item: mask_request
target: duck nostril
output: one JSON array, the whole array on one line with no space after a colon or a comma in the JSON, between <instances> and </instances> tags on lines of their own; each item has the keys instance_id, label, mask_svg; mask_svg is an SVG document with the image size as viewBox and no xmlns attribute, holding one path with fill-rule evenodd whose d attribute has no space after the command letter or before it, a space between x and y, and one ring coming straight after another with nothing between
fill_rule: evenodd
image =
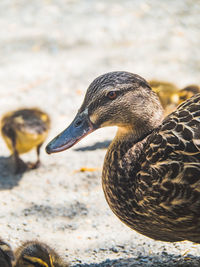
<instances>
[{"instance_id":1,"label":"duck nostril","mask_svg":"<svg viewBox=\"0 0 200 267\"><path fill-rule=\"evenodd\" d=\"M74 127L78 127L82 124L82 120L81 119L77 119L74 124L76 126Z\"/></svg>"}]
</instances>

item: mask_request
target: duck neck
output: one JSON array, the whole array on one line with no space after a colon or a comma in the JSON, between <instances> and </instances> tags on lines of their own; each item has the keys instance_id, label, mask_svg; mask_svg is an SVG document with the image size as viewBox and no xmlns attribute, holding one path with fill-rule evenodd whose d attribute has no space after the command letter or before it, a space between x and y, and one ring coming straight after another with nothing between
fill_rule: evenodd
<instances>
[{"instance_id":1,"label":"duck neck","mask_svg":"<svg viewBox=\"0 0 200 267\"><path fill-rule=\"evenodd\" d=\"M112 142L109 147L104 161L103 172L103 183L110 184L116 183L119 185L121 181L130 180L130 174L127 173L130 167L136 172L137 170L136 166L140 160L141 153L146 142L146 138L152 131L146 132L139 136L133 129L118 128L117 134ZM131 181L133 181L132 178L131 176Z\"/></svg>"},{"instance_id":2,"label":"duck neck","mask_svg":"<svg viewBox=\"0 0 200 267\"><path fill-rule=\"evenodd\" d=\"M162 121L161 117L160 120L155 121L154 119L154 123L138 122L137 125L138 127L127 126L125 127L118 127L118 130L116 135L109 147L106 156L104 163L104 167L107 167L108 163L111 168L116 162L118 166L119 164L120 163L124 163L124 160L129 157L130 159L130 164L134 166L135 162L135 161L139 160L141 154L139 150L141 149L141 153L146 140L146 138L150 133L151 135L152 131L160 125ZM124 169L126 168L124 165Z\"/></svg>"}]
</instances>

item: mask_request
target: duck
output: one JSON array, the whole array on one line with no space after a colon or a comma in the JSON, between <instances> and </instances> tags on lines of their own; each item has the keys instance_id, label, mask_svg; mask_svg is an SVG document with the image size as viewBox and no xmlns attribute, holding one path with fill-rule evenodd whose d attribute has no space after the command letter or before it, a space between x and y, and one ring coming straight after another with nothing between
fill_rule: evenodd
<instances>
[{"instance_id":1,"label":"duck","mask_svg":"<svg viewBox=\"0 0 200 267\"><path fill-rule=\"evenodd\" d=\"M188 99L194 95L200 93L200 86L193 84L189 85L188 85L181 89L180 88L179 95L179 100L178 104L179 104L186 100L187 99Z\"/></svg>"},{"instance_id":2,"label":"duck","mask_svg":"<svg viewBox=\"0 0 200 267\"><path fill-rule=\"evenodd\" d=\"M8 112L2 116L1 123L1 132L2 136L14 159L15 165L15 173L21 173L29 169L37 169L40 165L40 149L48 134L50 126L50 119L47 113L44 112L37 108L25 108L12 111ZM18 156L21 154L26 153L34 148L36 148L37 158L36 162L32 163L26 163Z\"/></svg>"},{"instance_id":3,"label":"duck","mask_svg":"<svg viewBox=\"0 0 200 267\"><path fill-rule=\"evenodd\" d=\"M175 110L177 106L194 95L195 94L200 93L200 88L199 86L194 84L186 86L187 87L181 88L177 87L175 84L167 81L157 80L149 80L148 82L152 89L152 90L158 94L160 101L164 109L164 112L165 116L169 114Z\"/></svg>"},{"instance_id":4,"label":"duck","mask_svg":"<svg viewBox=\"0 0 200 267\"><path fill-rule=\"evenodd\" d=\"M176 106L179 100L179 96L178 94L180 89L173 83L167 81L157 80L149 80L148 82L153 91L157 93L159 97L161 103L164 109L165 109L168 107L174 107L175 104Z\"/></svg>"},{"instance_id":5,"label":"duck","mask_svg":"<svg viewBox=\"0 0 200 267\"><path fill-rule=\"evenodd\" d=\"M200 94L195 95L178 106L174 112L165 117L163 108L157 95L144 78L136 74L122 71L117 71L104 74L98 77L89 85L82 104L71 124L59 134L45 147L48 154L60 152L70 148L87 135L102 127L111 126L118 126L116 135L108 148L104 161L102 175L102 184L105 197L111 209L119 219L132 229L146 236L156 240L171 242L187 240L200 244Z\"/></svg>"},{"instance_id":6,"label":"duck","mask_svg":"<svg viewBox=\"0 0 200 267\"><path fill-rule=\"evenodd\" d=\"M13 267L65 267L69 267L68 263L64 262L54 249L53 249L46 244L38 241L26 241L17 249L15 253L16 257L16 260Z\"/></svg>"},{"instance_id":7,"label":"duck","mask_svg":"<svg viewBox=\"0 0 200 267\"><path fill-rule=\"evenodd\" d=\"M15 256L14 258L14 254L13 251L11 247L8 243L1 239L0 240L0 266L5 267L12 267L12 261L13 263Z\"/></svg>"}]
</instances>

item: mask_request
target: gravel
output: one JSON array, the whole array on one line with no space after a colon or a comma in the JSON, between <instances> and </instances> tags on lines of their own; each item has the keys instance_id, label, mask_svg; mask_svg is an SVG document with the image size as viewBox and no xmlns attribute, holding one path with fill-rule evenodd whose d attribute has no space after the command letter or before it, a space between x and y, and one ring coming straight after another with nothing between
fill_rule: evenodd
<instances>
[{"instance_id":1,"label":"gravel","mask_svg":"<svg viewBox=\"0 0 200 267\"><path fill-rule=\"evenodd\" d=\"M36 0L32 1L20 0L1 0L0 7L0 114L16 108L37 106L48 112L52 120L52 126L47 142L68 125L73 118L83 99L85 91L92 80L102 73L115 70L124 70L137 73L147 79L164 79L175 83L181 87L191 83L200 83L200 55L199 51L200 43L200 4L198 0L169 1L103 0ZM200 246L189 242L167 243L152 240L133 231L120 222L110 210L105 200L101 186L101 171L106 149L115 134L116 128L104 128L88 136L73 148L65 152L50 156L43 149L41 154L42 164L40 169L27 172L22 175L13 175L13 165L9 152L2 139L0 141L1 152L0 159L0 194L1 200L0 213L1 237L10 243L14 249L27 240L37 239L47 243L74 266L106 267L111 266L200 266ZM26 161L35 160L36 156L35 151L22 156ZM94 168L95 171L80 171L83 167Z\"/></svg>"}]
</instances>

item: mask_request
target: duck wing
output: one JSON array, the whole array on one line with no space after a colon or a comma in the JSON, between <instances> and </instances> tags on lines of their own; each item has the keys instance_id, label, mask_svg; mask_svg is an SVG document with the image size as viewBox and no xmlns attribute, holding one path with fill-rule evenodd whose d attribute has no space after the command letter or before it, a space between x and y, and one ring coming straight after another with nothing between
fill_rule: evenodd
<instances>
[{"instance_id":1,"label":"duck wing","mask_svg":"<svg viewBox=\"0 0 200 267\"><path fill-rule=\"evenodd\" d=\"M165 225L165 229L170 229L177 233L177 240L185 239L200 243L200 93L180 105L175 112L171 114L165 119L160 127L151 134L147 140L143 161L141 164L141 169L138 173L138 188L135 193L139 204L143 210L148 210L149 217L152 221L157 222L157 225ZM173 240L174 232L169 241Z\"/></svg>"},{"instance_id":2,"label":"duck wing","mask_svg":"<svg viewBox=\"0 0 200 267\"><path fill-rule=\"evenodd\" d=\"M197 161L200 162L199 154L200 150L200 93L185 102L178 107L176 111L171 114L165 119L160 127L152 134L148 140L147 145L149 148L147 151L147 158L151 159L152 162L156 162L164 158L169 160L169 156L176 155L175 158L185 155L190 162L191 160L191 156L197 156Z\"/></svg>"},{"instance_id":3,"label":"duck wing","mask_svg":"<svg viewBox=\"0 0 200 267\"><path fill-rule=\"evenodd\" d=\"M147 141L146 158L149 165L160 165L160 163L175 164L171 171L176 171L177 175L172 176L171 178L177 178L178 172L182 171L187 169L187 167L194 165L200 168L200 93L185 102L178 107L176 111L171 114L165 119L160 127L151 135ZM182 173L183 180L187 180L190 185L194 182L194 177L190 174L190 178ZM200 181L200 172L198 178Z\"/></svg>"}]
</instances>

